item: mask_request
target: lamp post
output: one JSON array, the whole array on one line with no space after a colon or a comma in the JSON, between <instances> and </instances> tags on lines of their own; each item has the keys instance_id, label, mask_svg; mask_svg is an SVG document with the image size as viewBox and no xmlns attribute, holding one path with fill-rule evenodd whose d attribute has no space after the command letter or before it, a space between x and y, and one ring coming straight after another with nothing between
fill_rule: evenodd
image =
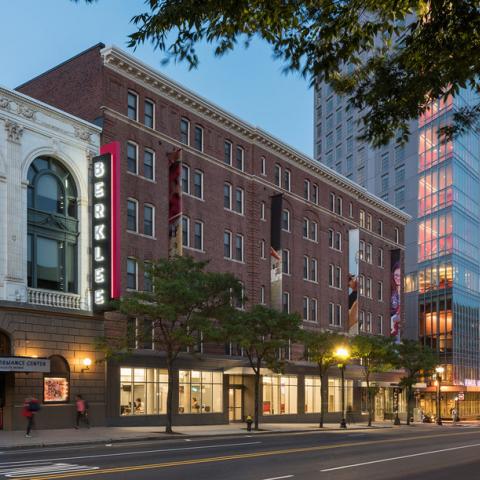
<instances>
[{"instance_id":1,"label":"lamp post","mask_svg":"<svg viewBox=\"0 0 480 480\"><path fill-rule=\"evenodd\" d=\"M442 375L444 372L444 368L443 366L439 366L435 369L436 373L437 393L436 403L437 415L437 425L442 425L441 414L441 401L440 403L441 387Z\"/></svg>"},{"instance_id":2,"label":"lamp post","mask_svg":"<svg viewBox=\"0 0 480 480\"><path fill-rule=\"evenodd\" d=\"M335 356L337 357L339 361L338 366L340 370L341 374L341 400L342 418L340 424L340 428L347 428L346 420L345 399L345 377L344 373L347 360L350 356L350 353L347 348L343 347L338 347L335 352Z\"/></svg>"}]
</instances>

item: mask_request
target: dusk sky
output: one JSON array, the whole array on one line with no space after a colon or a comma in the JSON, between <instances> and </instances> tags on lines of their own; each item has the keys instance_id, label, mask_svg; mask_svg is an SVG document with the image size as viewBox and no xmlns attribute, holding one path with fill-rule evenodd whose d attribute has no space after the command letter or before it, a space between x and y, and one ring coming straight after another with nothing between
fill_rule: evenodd
<instances>
[{"instance_id":1,"label":"dusk sky","mask_svg":"<svg viewBox=\"0 0 480 480\"><path fill-rule=\"evenodd\" d=\"M282 63L273 59L270 49L259 41L246 50L240 46L233 52L221 58L215 58L209 46L199 47L200 67L190 72L185 64L161 66L162 55L147 44L131 53L150 66L159 70L176 81L244 120L265 130L304 153L312 156L313 144L313 92L308 85L308 81L293 74L286 75L282 73ZM95 4L87 5L81 0L77 3L67 0L0 0L3 21L0 31L0 56L3 66L0 76L0 84L12 88L99 42L115 45L126 50L127 35L135 29L130 20L133 15L144 10L144 0L100 0Z\"/></svg>"}]
</instances>

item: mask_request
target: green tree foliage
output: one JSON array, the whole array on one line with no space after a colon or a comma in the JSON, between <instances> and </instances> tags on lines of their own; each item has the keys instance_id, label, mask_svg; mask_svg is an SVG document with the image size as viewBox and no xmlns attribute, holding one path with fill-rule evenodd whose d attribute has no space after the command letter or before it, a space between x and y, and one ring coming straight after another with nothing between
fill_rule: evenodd
<instances>
[{"instance_id":1,"label":"green tree foliage","mask_svg":"<svg viewBox=\"0 0 480 480\"><path fill-rule=\"evenodd\" d=\"M390 338L380 336L362 335L358 335L351 340L351 352L352 358L360 360L364 381L366 382L367 394L368 426L371 426L373 414L373 400L377 389L371 383L371 375L375 373L388 371L392 369L394 357L393 343Z\"/></svg>"},{"instance_id":2,"label":"green tree foliage","mask_svg":"<svg viewBox=\"0 0 480 480\"><path fill-rule=\"evenodd\" d=\"M303 342L305 346L305 356L307 360L317 365L321 383L320 390L321 407L319 423L319 427L323 429L324 423L324 415L328 410L328 375L330 367L338 364L338 359L335 355L336 348L340 345L344 345L347 341L346 337L337 333L328 331L309 331L304 333L303 338Z\"/></svg>"},{"instance_id":3,"label":"green tree foliage","mask_svg":"<svg viewBox=\"0 0 480 480\"><path fill-rule=\"evenodd\" d=\"M211 44L215 55L223 55L241 43L247 46L255 38L260 38L272 48L274 56L284 62L285 70L299 72L313 83L318 79L330 83L337 92L348 97L351 105L360 109L364 126L362 138L375 144L382 144L395 137L405 139L409 132L408 121L418 117L427 107L430 100L457 94L467 85L479 91L480 57L480 2L476 0L223 0L148 0L146 10L132 18L136 30L130 35L129 46L135 47L147 41L165 54L165 60L184 61L193 69L200 62L195 48L200 41ZM479 123L480 111L478 107L464 108L456 115L457 125L450 134ZM84 0L90 4L96 0Z\"/></svg>"},{"instance_id":4,"label":"green tree foliage","mask_svg":"<svg viewBox=\"0 0 480 480\"><path fill-rule=\"evenodd\" d=\"M156 349L164 352L168 372L167 417L166 433L172 433L173 415L174 368L175 362L180 354L198 343L200 336L205 340L216 336L217 322L231 315L234 310L231 305L232 297L241 295L241 285L233 275L206 271L207 262L198 262L190 257L176 257L172 259L163 259L152 263L149 268L149 273L153 287L152 292L131 292L120 300L119 309L123 314L133 317L152 320L153 326L153 339Z\"/></svg>"},{"instance_id":5,"label":"green tree foliage","mask_svg":"<svg viewBox=\"0 0 480 480\"><path fill-rule=\"evenodd\" d=\"M280 354L281 350L288 349L291 342L293 343L298 337L300 333L301 317L297 314L288 314L260 305L256 305L247 311L239 311L234 315L225 317L221 323L226 339L242 348L254 373L254 399L255 403L254 412L254 428L258 431L259 423L259 403L261 368L268 368L276 372L282 371L285 365L285 361Z\"/></svg>"},{"instance_id":6,"label":"green tree foliage","mask_svg":"<svg viewBox=\"0 0 480 480\"><path fill-rule=\"evenodd\" d=\"M438 362L438 359L434 351L428 347L421 345L418 341L405 339L399 344L395 345L395 367L403 369L404 374L401 378L400 385L406 389L407 399L407 425L409 425L412 415L414 395L413 392L414 386L421 378L429 376Z\"/></svg>"}]
</instances>

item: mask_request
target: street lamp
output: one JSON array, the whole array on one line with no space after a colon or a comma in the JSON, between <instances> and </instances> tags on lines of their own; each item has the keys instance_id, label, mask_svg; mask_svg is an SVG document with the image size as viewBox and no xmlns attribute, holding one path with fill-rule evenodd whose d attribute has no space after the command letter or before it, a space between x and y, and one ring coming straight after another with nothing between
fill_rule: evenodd
<instances>
[{"instance_id":1,"label":"street lamp","mask_svg":"<svg viewBox=\"0 0 480 480\"><path fill-rule=\"evenodd\" d=\"M350 353L348 349L344 347L338 347L335 352L335 356L339 361L338 366L340 370L341 374L341 400L342 418L340 424L340 428L347 428L346 420L345 405L345 378L344 374L346 363L350 357Z\"/></svg>"},{"instance_id":2,"label":"street lamp","mask_svg":"<svg viewBox=\"0 0 480 480\"><path fill-rule=\"evenodd\" d=\"M441 387L442 375L444 371L445 370L443 366L437 366L435 369L436 373L437 393L436 403L437 415L437 425L442 425L442 423L440 409L441 402L440 401Z\"/></svg>"}]
</instances>

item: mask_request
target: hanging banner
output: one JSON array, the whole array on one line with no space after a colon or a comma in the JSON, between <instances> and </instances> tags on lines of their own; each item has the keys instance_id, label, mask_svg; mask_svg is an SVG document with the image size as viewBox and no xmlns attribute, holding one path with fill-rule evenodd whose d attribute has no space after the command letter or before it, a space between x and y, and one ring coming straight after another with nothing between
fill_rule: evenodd
<instances>
[{"instance_id":1,"label":"hanging banner","mask_svg":"<svg viewBox=\"0 0 480 480\"><path fill-rule=\"evenodd\" d=\"M177 255L182 255L183 251L182 224L181 226L182 216L182 196L181 181L182 163L181 159L183 150L179 149L167 154L169 169L169 209L168 214L169 236L169 257L173 257Z\"/></svg>"},{"instance_id":2,"label":"hanging banner","mask_svg":"<svg viewBox=\"0 0 480 480\"><path fill-rule=\"evenodd\" d=\"M394 337L395 343L400 343L401 312L401 293L402 277L400 253L400 249L395 249L390 252L391 263L390 261L391 269L391 286L390 309L390 326L391 330L390 335Z\"/></svg>"},{"instance_id":3,"label":"hanging banner","mask_svg":"<svg viewBox=\"0 0 480 480\"><path fill-rule=\"evenodd\" d=\"M355 335L359 333L358 316L358 287L359 267L360 229L352 229L348 231L349 237L349 264L348 287L348 328L349 334Z\"/></svg>"},{"instance_id":4,"label":"hanging banner","mask_svg":"<svg viewBox=\"0 0 480 480\"><path fill-rule=\"evenodd\" d=\"M282 311L282 246L281 237L282 227L281 223L282 219L283 202L283 198L282 194L277 194L271 197L271 246L270 250L271 268L271 308L273 308Z\"/></svg>"},{"instance_id":5,"label":"hanging banner","mask_svg":"<svg viewBox=\"0 0 480 480\"><path fill-rule=\"evenodd\" d=\"M120 297L120 170L120 142L113 142L101 147L99 156L92 158L92 193L93 201L91 217L92 239L92 286L93 298L92 303L94 312L104 311L110 308L109 304L111 300Z\"/></svg>"}]
</instances>

